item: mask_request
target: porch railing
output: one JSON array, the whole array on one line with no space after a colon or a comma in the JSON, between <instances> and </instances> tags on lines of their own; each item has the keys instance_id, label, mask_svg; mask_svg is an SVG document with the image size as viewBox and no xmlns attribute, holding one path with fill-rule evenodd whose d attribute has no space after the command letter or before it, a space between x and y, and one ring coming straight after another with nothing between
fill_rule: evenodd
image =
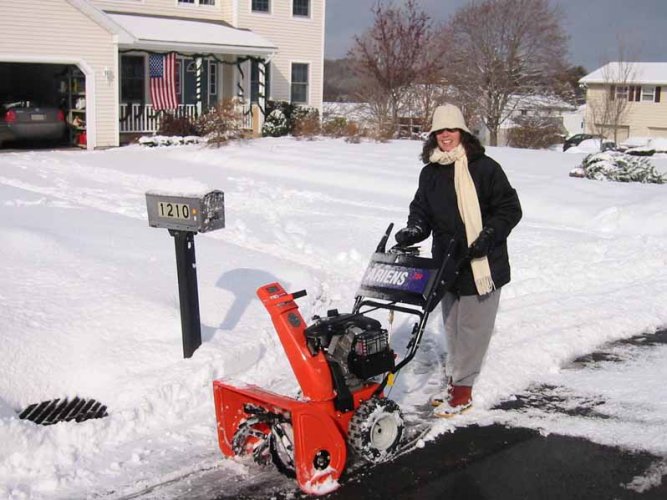
<instances>
[{"instance_id":1,"label":"porch railing","mask_svg":"<svg viewBox=\"0 0 667 500\"><path fill-rule=\"evenodd\" d=\"M159 130L165 113L161 112L154 112L152 104L128 103L121 103L119 109L120 133L154 133ZM251 104L237 103L239 113L241 117L241 127L245 130L252 130L252 116L250 112ZM180 104L173 114L177 117L186 117L191 120L197 119L197 109L195 104Z\"/></svg>"},{"instance_id":2,"label":"porch railing","mask_svg":"<svg viewBox=\"0 0 667 500\"><path fill-rule=\"evenodd\" d=\"M253 130L252 117L252 103L237 103L237 111L241 117L241 128L244 130Z\"/></svg>"}]
</instances>

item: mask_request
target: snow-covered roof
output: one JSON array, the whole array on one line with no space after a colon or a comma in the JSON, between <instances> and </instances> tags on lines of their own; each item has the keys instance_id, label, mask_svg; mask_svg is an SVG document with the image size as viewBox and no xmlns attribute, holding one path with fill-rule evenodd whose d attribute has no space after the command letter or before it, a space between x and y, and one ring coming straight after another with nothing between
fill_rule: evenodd
<instances>
[{"instance_id":1,"label":"snow-covered roof","mask_svg":"<svg viewBox=\"0 0 667 500\"><path fill-rule=\"evenodd\" d=\"M598 83L613 83L613 81L636 84L667 84L667 62L610 62L587 75L578 81L583 84Z\"/></svg>"},{"instance_id":2,"label":"snow-covered roof","mask_svg":"<svg viewBox=\"0 0 667 500\"><path fill-rule=\"evenodd\" d=\"M154 50L171 50L189 52L205 52L223 54L268 55L276 51L278 47L267 39L249 30L237 29L221 22L172 18L127 14L107 13L107 16L121 28L132 36L132 41L118 44L125 49Z\"/></svg>"},{"instance_id":3,"label":"snow-covered roof","mask_svg":"<svg viewBox=\"0 0 667 500\"><path fill-rule=\"evenodd\" d=\"M512 108L516 107L518 109L555 109L567 111L572 111L577 110L575 106L554 95L547 95L538 94L534 95L511 95L507 104Z\"/></svg>"}]
</instances>

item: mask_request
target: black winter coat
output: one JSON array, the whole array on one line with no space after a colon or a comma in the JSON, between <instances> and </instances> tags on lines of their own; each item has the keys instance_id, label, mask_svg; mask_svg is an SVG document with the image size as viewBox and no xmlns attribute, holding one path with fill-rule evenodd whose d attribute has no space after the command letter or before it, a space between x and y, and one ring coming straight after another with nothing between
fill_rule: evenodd
<instances>
[{"instance_id":1,"label":"black winter coat","mask_svg":"<svg viewBox=\"0 0 667 500\"><path fill-rule=\"evenodd\" d=\"M467 254L467 246L465 228L458 209L454 181L454 164L444 165L436 163L426 164L420 173L418 189L410 206L408 225L417 226L424 230L424 240L432 231L433 235L432 255L436 259L442 259L451 239L456 239L455 250L453 257L458 260ZM500 288L511 280L506 240L511 231L517 224L522 216L521 206L515 189L513 189L500 165L488 156L482 154L469 160L469 170L477 192L484 227L491 226L494 230L494 241L488 255L492 277L496 288ZM470 263L462 267L458 277L450 288L451 291L460 295L477 295Z\"/></svg>"}]
</instances>

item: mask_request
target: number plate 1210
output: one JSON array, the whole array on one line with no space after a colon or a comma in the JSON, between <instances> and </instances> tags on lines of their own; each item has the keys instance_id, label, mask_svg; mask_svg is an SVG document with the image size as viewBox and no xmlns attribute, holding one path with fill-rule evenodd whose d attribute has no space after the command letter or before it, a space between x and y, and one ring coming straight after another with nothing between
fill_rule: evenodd
<instances>
[{"instance_id":1,"label":"number plate 1210","mask_svg":"<svg viewBox=\"0 0 667 500\"><path fill-rule=\"evenodd\" d=\"M158 202L158 212L160 217L172 218L181 219L189 219L190 215L190 208L187 204L183 204L167 202Z\"/></svg>"}]
</instances>

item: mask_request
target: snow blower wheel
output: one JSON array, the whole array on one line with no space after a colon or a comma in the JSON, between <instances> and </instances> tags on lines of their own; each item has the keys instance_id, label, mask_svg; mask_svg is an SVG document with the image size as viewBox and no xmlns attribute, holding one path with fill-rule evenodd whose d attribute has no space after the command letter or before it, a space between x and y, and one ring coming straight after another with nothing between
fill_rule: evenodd
<instances>
[{"instance_id":1,"label":"snow blower wheel","mask_svg":"<svg viewBox=\"0 0 667 500\"><path fill-rule=\"evenodd\" d=\"M394 401L388 399L374 397L361 403L350 422L348 440L350 446L359 457L369 462L378 463L392 456L398 449L404 429L403 417L399 407Z\"/></svg>"},{"instance_id":2,"label":"snow blower wheel","mask_svg":"<svg viewBox=\"0 0 667 500\"><path fill-rule=\"evenodd\" d=\"M296 478L296 471L294 459L294 444L293 429L291 423L278 423L271 426L271 434L269 446L271 458L278 471L288 477L292 478Z\"/></svg>"}]
</instances>

